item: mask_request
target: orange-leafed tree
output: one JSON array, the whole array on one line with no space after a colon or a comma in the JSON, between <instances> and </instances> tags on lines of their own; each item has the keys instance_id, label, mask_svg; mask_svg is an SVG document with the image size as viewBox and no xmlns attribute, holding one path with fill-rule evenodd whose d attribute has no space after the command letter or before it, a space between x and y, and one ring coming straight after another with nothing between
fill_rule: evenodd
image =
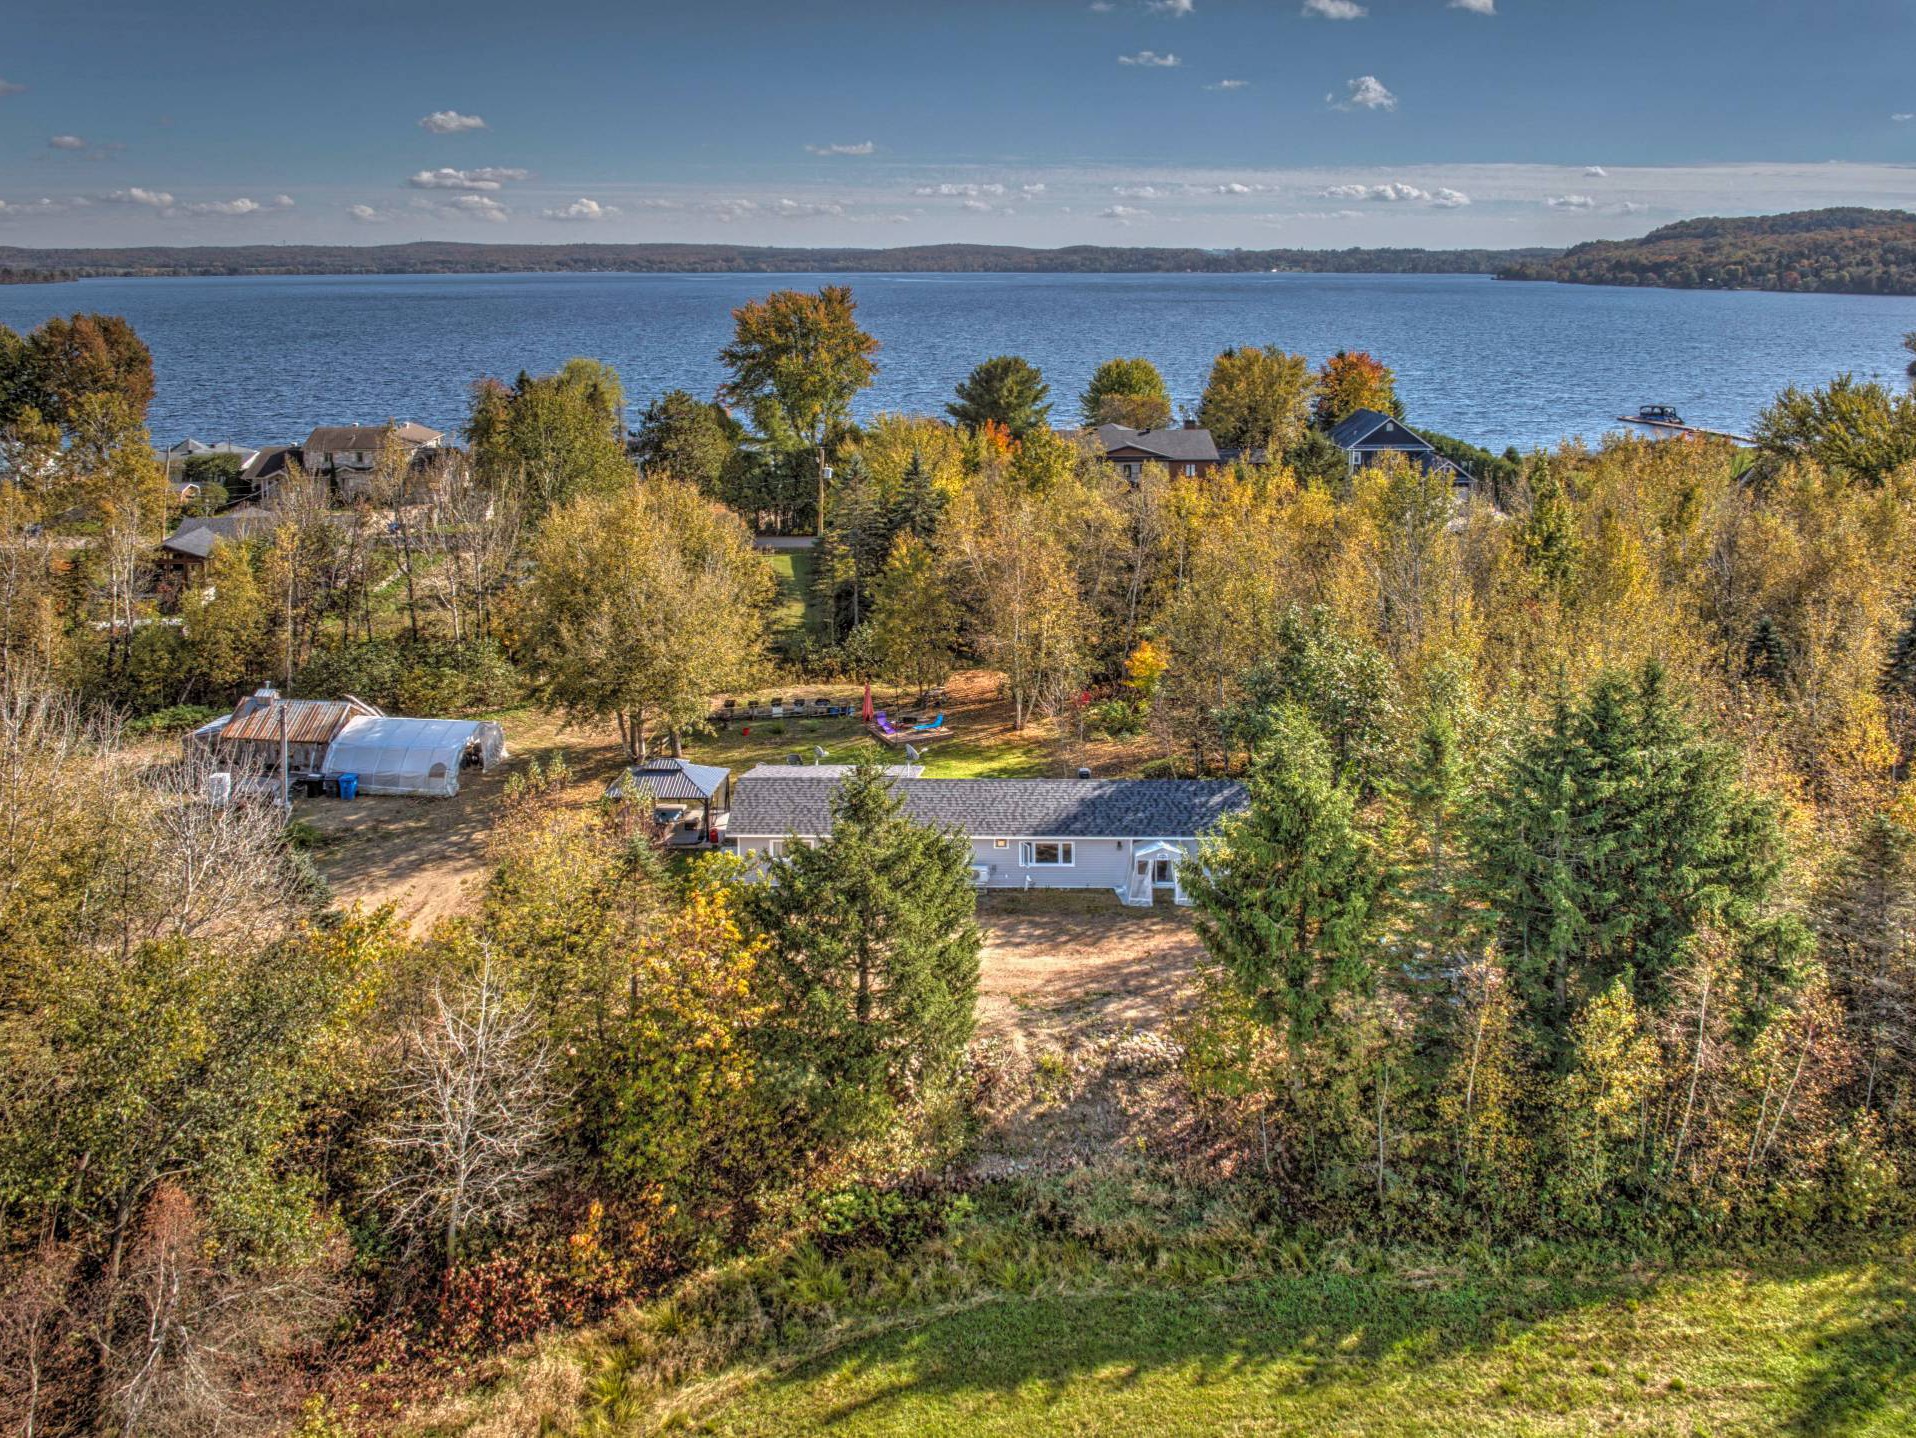
<instances>
[{"instance_id":1,"label":"orange-leafed tree","mask_svg":"<svg viewBox=\"0 0 1916 1438\"><path fill-rule=\"evenodd\" d=\"M1319 371L1312 415L1319 427L1330 428L1360 409L1368 408L1402 419L1403 407L1395 392L1395 376L1390 368L1367 352L1341 351L1327 359Z\"/></svg>"}]
</instances>

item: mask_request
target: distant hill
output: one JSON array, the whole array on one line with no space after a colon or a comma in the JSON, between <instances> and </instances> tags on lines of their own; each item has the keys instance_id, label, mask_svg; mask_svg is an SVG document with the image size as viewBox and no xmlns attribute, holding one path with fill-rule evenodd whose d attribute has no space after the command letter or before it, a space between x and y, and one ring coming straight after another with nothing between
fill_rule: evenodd
<instances>
[{"instance_id":1,"label":"distant hill","mask_svg":"<svg viewBox=\"0 0 1916 1438\"><path fill-rule=\"evenodd\" d=\"M1547 259L1518 261L1499 271L1499 278L1633 286L1745 289L1903 295L1916 294L1916 214L1898 210L1835 208L1758 217L1689 219L1657 229L1637 240L1586 242Z\"/></svg>"},{"instance_id":2,"label":"distant hill","mask_svg":"<svg viewBox=\"0 0 1916 1438\"><path fill-rule=\"evenodd\" d=\"M837 248L804 249L708 244L490 244L425 241L384 246L318 246L144 247L109 249L0 247L0 282L123 276L556 272L811 273L981 272L1087 273L1231 273L1275 270L1368 273L1492 273L1555 255L1551 250L1425 250L1421 249L1229 250L1079 246L1052 249L956 244L877 249Z\"/></svg>"}]
</instances>

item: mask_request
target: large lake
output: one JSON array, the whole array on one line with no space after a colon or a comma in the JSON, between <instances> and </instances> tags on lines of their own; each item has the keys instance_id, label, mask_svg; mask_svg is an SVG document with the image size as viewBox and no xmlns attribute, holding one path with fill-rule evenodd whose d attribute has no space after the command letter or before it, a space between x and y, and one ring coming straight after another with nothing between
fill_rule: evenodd
<instances>
[{"instance_id":1,"label":"large lake","mask_svg":"<svg viewBox=\"0 0 1916 1438\"><path fill-rule=\"evenodd\" d=\"M708 396L723 377L714 355L730 334L730 309L780 286L853 285L864 325L882 340L880 376L858 409L941 412L954 384L981 358L1019 352L1044 369L1064 420L1095 363L1112 355L1147 355L1161 367L1177 400L1195 404L1214 353L1230 344L1275 343L1318 360L1340 348L1366 348L1395 367L1412 422L1499 448L1598 436L1641 402L1673 403L1691 422L1742 432L1783 385L1821 383L1840 371L1901 379L1900 335L1916 328L1916 298L1619 289L1502 282L1479 276L1250 275L537 275L120 279L0 287L0 322L24 330L54 313L90 310L124 314L153 348L159 382L149 424L161 445L184 436L258 443L297 440L317 424L412 418L450 429L462 420L472 379L551 370L575 354L607 360L622 374L634 418L653 395L678 386Z\"/></svg>"}]
</instances>

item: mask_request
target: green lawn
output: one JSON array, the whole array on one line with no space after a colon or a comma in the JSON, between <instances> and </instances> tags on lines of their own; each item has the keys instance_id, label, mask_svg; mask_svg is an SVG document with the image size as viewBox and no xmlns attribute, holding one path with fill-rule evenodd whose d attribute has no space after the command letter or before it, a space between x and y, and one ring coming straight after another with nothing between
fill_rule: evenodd
<instances>
[{"instance_id":1,"label":"green lawn","mask_svg":"<svg viewBox=\"0 0 1916 1438\"><path fill-rule=\"evenodd\" d=\"M1906 1257L1874 1264L1668 1277L1462 1279L1454 1274L1270 1278L1200 1287L998 1299L925 1322L901 1325L791 1369L738 1374L727 1398L692 1410L692 1430L725 1435L875 1435L1184 1434L1899 1434L1916 1431L1916 1325L1911 1322L1913 1264Z\"/></svg>"},{"instance_id":2,"label":"green lawn","mask_svg":"<svg viewBox=\"0 0 1916 1438\"><path fill-rule=\"evenodd\" d=\"M781 762L794 752L811 764L814 746L825 749L828 762L847 763L864 754L878 754L897 764L907 762L902 747L887 749L877 743L855 718L825 719L760 720L747 725L735 725L686 741L686 757L698 763L724 764L740 774L757 763ZM1021 741L1017 736L995 735L988 743L959 736L924 748L921 753L926 775L933 777L1019 777L1049 774L1056 767L1043 740Z\"/></svg>"},{"instance_id":3,"label":"green lawn","mask_svg":"<svg viewBox=\"0 0 1916 1438\"><path fill-rule=\"evenodd\" d=\"M812 600L812 583L815 566L815 553L810 550L778 550L767 552L765 556L778 582L780 599L772 620L775 642L781 642L788 636L813 629Z\"/></svg>"}]
</instances>

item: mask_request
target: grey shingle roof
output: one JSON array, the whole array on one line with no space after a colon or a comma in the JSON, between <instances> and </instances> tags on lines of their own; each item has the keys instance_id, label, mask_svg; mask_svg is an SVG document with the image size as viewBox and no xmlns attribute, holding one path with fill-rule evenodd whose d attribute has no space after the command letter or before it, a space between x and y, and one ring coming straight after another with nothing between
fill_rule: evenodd
<instances>
[{"instance_id":1,"label":"grey shingle roof","mask_svg":"<svg viewBox=\"0 0 1916 1438\"><path fill-rule=\"evenodd\" d=\"M270 531L278 521L271 511L253 507L243 507L212 516L195 516L182 519L175 532L160 543L166 550L190 557L207 558L218 540L246 539Z\"/></svg>"},{"instance_id":2,"label":"grey shingle roof","mask_svg":"<svg viewBox=\"0 0 1916 1438\"><path fill-rule=\"evenodd\" d=\"M722 789L731 772L723 767L692 764L680 758L651 758L642 764L630 766L607 790L608 797L619 797L625 775L629 775L637 786L649 790L655 799L708 799Z\"/></svg>"},{"instance_id":3,"label":"grey shingle roof","mask_svg":"<svg viewBox=\"0 0 1916 1438\"><path fill-rule=\"evenodd\" d=\"M1341 448L1348 448L1367 438L1379 428L1391 422L1391 417L1373 409L1359 408L1334 426L1329 435L1330 439Z\"/></svg>"},{"instance_id":4,"label":"grey shingle roof","mask_svg":"<svg viewBox=\"0 0 1916 1438\"><path fill-rule=\"evenodd\" d=\"M1184 780L1117 780L929 779L894 780L909 813L920 822L953 826L974 837L1043 837L1076 838L1193 837L1207 832L1226 814L1242 809L1249 802L1242 784L1226 781ZM729 832L737 838L827 834L830 827L830 802L838 777L766 777L748 773L736 784Z\"/></svg>"},{"instance_id":5,"label":"grey shingle roof","mask_svg":"<svg viewBox=\"0 0 1916 1438\"><path fill-rule=\"evenodd\" d=\"M1217 447L1208 429L1177 426L1142 431L1115 424L1098 425L1096 432L1100 442L1107 454L1116 449L1134 448L1166 460L1179 462L1216 461L1219 457Z\"/></svg>"},{"instance_id":6,"label":"grey shingle roof","mask_svg":"<svg viewBox=\"0 0 1916 1438\"><path fill-rule=\"evenodd\" d=\"M798 765L765 763L754 767L740 778L842 778L852 772L855 766L848 764L802 764ZM923 765L898 764L884 766L886 772L895 778L917 778L923 774Z\"/></svg>"}]
</instances>

